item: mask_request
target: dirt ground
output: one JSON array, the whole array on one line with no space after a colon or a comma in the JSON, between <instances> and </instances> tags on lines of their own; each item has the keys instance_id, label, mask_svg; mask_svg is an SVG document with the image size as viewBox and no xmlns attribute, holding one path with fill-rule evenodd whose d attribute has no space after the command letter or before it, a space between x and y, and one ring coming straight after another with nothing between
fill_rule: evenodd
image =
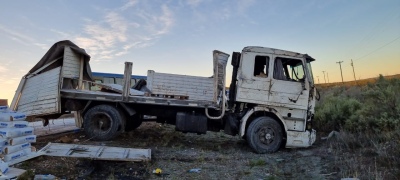
<instances>
[{"instance_id":1,"label":"dirt ground","mask_svg":"<svg viewBox=\"0 0 400 180\"><path fill-rule=\"evenodd\" d=\"M150 148L152 152L152 158L150 162L135 163L130 162L94 161L83 159L52 157L43 156L17 164L15 167L27 170L26 174L19 179L29 179L35 174L52 174L59 178L70 179L340 179L338 169L333 163L335 158L326 142L317 141L314 147L298 149L288 149L282 148L278 152L271 154L256 154L248 146L246 142L237 136L233 137L222 133L209 132L205 135L176 132L173 126L147 122L134 131L123 134L114 140L104 142L88 141L83 132L67 133L37 138L37 143L33 144L37 149L43 148L48 142L58 142L62 141L73 143L74 138L80 141L75 144L84 144L139 148ZM156 175L151 172L157 168L162 169L163 175ZM200 168L201 172L190 172L188 170Z\"/></svg>"}]
</instances>

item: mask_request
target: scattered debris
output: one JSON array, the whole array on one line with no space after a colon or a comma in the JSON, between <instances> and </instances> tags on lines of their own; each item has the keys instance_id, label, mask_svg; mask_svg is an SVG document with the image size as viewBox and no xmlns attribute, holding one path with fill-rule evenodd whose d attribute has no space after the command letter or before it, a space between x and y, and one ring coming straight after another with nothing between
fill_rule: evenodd
<instances>
[{"instance_id":1,"label":"scattered debris","mask_svg":"<svg viewBox=\"0 0 400 180\"><path fill-rule=\"evenodd\" d=\"M159 175L163 172L162 171L160 168L156 168L155 171L154 169L152 173L158 175Z\"/></svg>"},{"instance_id":2,"label":"scattered debris","mask_svg":"<svg viewBox=\"0 0 400 180\"><path fill-rule=\"evenodd\" d=\"M90 167L79 172L79 178L84 178L88 176L94 172L95 168L94 166L90 166Z\"/></svg>"},{"instance_id":3,"label":"scattered debris","mask_svg":"<svg viewBox=\"0 0 400 180\"><path fill-rule=\"evenodd\" d=\"M327 140L333 137L334 136L338 137L340 134L340 133L336 131L332 131L332 133L331 131L327 137L321 137L321 140Z\"/></svg>"},{"instance_id":4,"label":"scattered debris","mask_svg":"<svg viewBox=\"0 0 400 180\"><path fill-rule=\"evenodd\" d=\"M72 143L73 142L73 138L72 140L71 138L67 136L64 136L60 138L59 141L59 142L64 143Z\"/></svg>"},{"instance_id":5,"label":"scattered debris","mask_svg":"<svg viewBox=\"0 0 400 180\"><path fill-rule=\"evenodd\" d=\"M57 178L53 175L49 174L47 175L36 175L34 176L34 180L53 180Z\"/></svg>"},{"instance_id":6,"label":"scattered debris","mask_svg":"<svg viewBox=\"0 0 400 180\"><path fill-rule=\"evenodd\" d=\"M201 168L193 168L195 169L191 169L187 172L192 173L200 173L201 172Z\"/></svg>"}]
</instances>

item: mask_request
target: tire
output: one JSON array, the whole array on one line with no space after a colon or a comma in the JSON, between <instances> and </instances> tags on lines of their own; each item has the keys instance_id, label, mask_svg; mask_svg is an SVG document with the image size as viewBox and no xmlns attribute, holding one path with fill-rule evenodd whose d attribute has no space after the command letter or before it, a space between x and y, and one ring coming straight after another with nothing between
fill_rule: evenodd
<instances>
[{"instance_id":1,"label":"tire","mask_svg":"<svg viewBox=\"0 0 400 180\"><path fill-rule=\"evenodd\" d=\"M131 116L127 119L125 129L125 131L128 131L126 132L134 130L139 127L142 123L142 119L137 115L132 115L134 116Z\"/></svg>"},{"instance_id":2,"label":"tire","mask_svg":"<svg viewBox=\"0 0 400 180\"><path fill-rule=\"evenodd\" d=\"M93 107L86 112L84 116L84 130L86 135L90 138L94 140L105 141L110 140L116 137L124 131L124 127L125 115L117 108L110 105L98 105Z\"/></svg>"},{"instance_id":3,"label":"tire","mask_svg":"<svg viewBox=\"0 0 400 180\"><path fill-rule=\"evenodd\" d=\"M247 141L249 145L255 152L260 154L267 153L272 153L278 151L280 147L283 140L283 134L281 125L275 120L269 117L264 116L257 118L251 122L247 129L246 136Z\"/></svg>"}]
</instances>

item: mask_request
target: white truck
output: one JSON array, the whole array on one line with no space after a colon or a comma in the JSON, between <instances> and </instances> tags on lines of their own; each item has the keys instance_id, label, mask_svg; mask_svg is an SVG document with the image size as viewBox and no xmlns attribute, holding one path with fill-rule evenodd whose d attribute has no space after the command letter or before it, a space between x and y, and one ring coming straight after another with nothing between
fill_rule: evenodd
<instances>
[{"instance_id":1,"label":"white truck","mask_svg":"<svg viewBox=\"0 0 400 180\"><path fill-rule=\"evenodd\" d=\"M268 153L275 152L283 145L289 148L311 146L316 138L316 131L312 129L316 94L311 65L313 58L306 54L270 48L252 46L243 48L242 52L233 52L231 62L233 67L232 78L229 89L225 88L226 70L229 55L219 51L213 51L213 63L214 69L212 77L205 77L160 73L148 70L147 81L141 81L131 86L132 63L126 61L125 66L123 86L98 84L108 91L94 91L89 89L93 84L89 62L90 56L81 48L69 41L60 41L52 46L40 61L22 78L10 107L26 114L31 119L41 118L46 119L56 118L64 114L74 112L77 126L82 127L87 135L95 140L109 140L117 136L121 133L135 129L144 121L152 120L161 123L174 124L177 131L202 134L208 131L223 131L227 134L236 135L246 140L253 150L257 153ZM158 118L144 118L150 116Z\"/></svg>"}]
</instances>

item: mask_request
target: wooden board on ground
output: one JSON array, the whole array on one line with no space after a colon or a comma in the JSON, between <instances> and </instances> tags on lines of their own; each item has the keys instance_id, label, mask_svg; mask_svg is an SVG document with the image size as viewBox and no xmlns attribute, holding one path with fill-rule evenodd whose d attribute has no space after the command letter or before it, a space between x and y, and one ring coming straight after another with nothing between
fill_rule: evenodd
<instances>
[{"instance_id":1,"label":"wooden board on ground","mask_svg":"<svg viewBox=\"0 0 400 180\"><path fill-rule=\"evenodd\" d=\"M100 146L88 145L70 144L54 143L50 143L40 150L39 153L43 153L43 155L52 156L67 157L84 158L88 158L96 160L101 160L124 161L133 161L137 162L146 161L151 161L151 149L142 149L126 148L116 147Z\"/></svg>"}]
</instances>

